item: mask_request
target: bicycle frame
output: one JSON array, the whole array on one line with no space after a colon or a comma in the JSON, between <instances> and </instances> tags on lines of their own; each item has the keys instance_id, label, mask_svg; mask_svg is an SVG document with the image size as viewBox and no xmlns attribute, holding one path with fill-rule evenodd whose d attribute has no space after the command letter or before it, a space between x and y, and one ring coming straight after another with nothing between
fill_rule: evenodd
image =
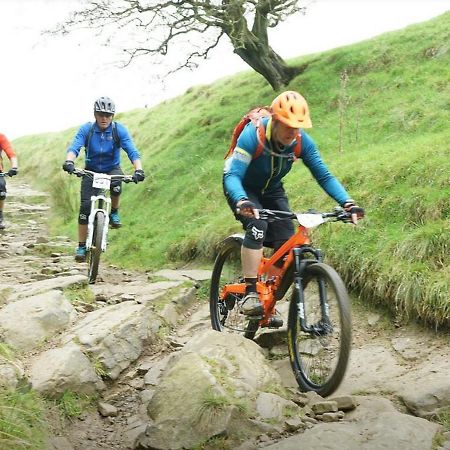
<instances>
[{"instance_id":1,"label":"bicycle frame","mask_svg":"<svg viewBox=\"0 0 450 450\"><path fill-rule=\"evenodd\" d=\"M310 246L311 242L307 227L299 225L295 234L288 240L269 258L263 257L258 272L257 291L263 304L264 312L263 317L260 322L260 327L268 326L271 317L275 312L275 306L278 299L276 293L282 286L285 275L290 267L294 267L295 275L295 283L301 283L301 275L306 264L313 262L321 261L322 257L320 250L314 249ZM221 298L226 298L227 294L245 294L245 283L235 283L224 286L220 295ZM301 257L303 253L311 253L315 256L313 260L306 260ZM304 315L304 308L300 307L299 311L303 312L302 322L306 329L308 328L305 322ZM280 268L275 264L281 260L284 260ZM304 302L300 293L299 303L303 304ZM302 292L301 288L296 291Z\"/></svg>"}]
</instances>

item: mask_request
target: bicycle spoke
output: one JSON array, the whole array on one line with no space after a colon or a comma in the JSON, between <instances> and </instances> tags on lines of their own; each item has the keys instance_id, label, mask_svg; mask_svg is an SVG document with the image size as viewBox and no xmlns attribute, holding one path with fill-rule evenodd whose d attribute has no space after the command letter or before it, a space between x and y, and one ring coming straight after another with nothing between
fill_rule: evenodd
<instances>
[{"instance_id":1,"label":"bicycle spoke","mask_svg":"<svg viewBox=\"0 0 450 450\"><path fill-rule=\"evenodd\" d=\"M307 331L301 329L297 308L294 301L291 305L289 321L291 346L291 361L299 385L305 390L315 390L323 395L327 395L337 388L344 374L348 358L350 342L350 321L346 295L342 282L338 282L337 275L332 269L322 263L311 271L313 275L307 285L303 287L305 316L307 321ZM320 303L326 300L328 304L328 315L323 317L324 308Z\"/></svg>"},{"instance_id":2,"label":"bicycle spoke","mask_svg":"<svg viewBox=\"0 0 450 450\"><path fill-rule=\"evenodd\" d=\"M246 337L253 338L258 327L244 315L240 311L243 296L239 294L228 293L225 298L221 298L225 285L243 283L240 256L240 243L236 241L231 241L221 252L218 256L215 263L211 282L210 303L211 320L213 329L220 331L245 334Z\"/></svg>"}]
</instances>

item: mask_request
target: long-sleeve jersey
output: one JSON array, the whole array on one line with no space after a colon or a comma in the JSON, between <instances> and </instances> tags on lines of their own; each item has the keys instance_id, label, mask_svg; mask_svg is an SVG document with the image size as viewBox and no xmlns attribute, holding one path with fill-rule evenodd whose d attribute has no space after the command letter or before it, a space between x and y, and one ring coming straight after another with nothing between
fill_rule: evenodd
<instances>
[{"instance_id":1,"label":"long-sleeve jersey","mask_svg":"<svg viewBox=\"0 0 450 450\"><path fill-rule=\"evenodd\" d=\"M85 164L87 169L99 172L108 172L120 165L120 149L123 149L132 163L140 158L139 152L135 146L129 133L125 126L117 122L115 124L117 133L120 143L116 144L114 140L112 125L102 131L95 122L93 132L89 140L88 137L93 123L89 122L80 127L71 144L66 152L73 152L77 157L82 147L85 147L86 153Z\"/></svg>"},{"instance_id":2,"label":"long-sleeve jersey","mask_svg":"<svg viewBox=\"0 0 450 450\"><path fill-rule=\"evenodd\" d=\"M11 144L4 134L0 134L0 171L3 171L2 156L2 152L3 150L11 162L11 159L16 157L16 155L11 145Z\"/></svg>"},{"instance_id":3,"label":"long-sleeve jersey","mask_svg":"<svg viewBox=\"0 0 450 450\"><path fill-rule=\"evenodd\" d=\"M250 121L240 135L233 153L225 162L224 175L224 184L225 190L232 202L236 203L240 200L247 198L247 190L254 193L267 193L280 187L283 178L291 169L295 158L287 158L286 155L293 154L296 141L286 147L280 153L284 156L277 156L263 151L259 157L252 159L258 145L258 140L256 128ZM341 205L350 197L339 181L331 174L321 157L313 140L304 130L300 130L301 136L301 153L300 158L326 193ZM262 126L266 126L266 141L270 140L272 128L272 118L262 119Z\"/></svg>"}]
</instances>

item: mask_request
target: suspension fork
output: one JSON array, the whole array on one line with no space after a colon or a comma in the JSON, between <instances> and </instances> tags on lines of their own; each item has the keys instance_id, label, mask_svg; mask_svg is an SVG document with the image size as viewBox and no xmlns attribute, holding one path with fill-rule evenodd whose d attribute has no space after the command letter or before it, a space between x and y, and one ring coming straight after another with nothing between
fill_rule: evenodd
<instances>
[{"instance_id":1,"label":"suspension fork","mask_svg":"<svg viewBox=\"0 0 450 450\"><path fill-rule=\"evenodd\" d=\"M317 324L312 325L308 325L307 318L307 313L305 305L304 293L302 283L305 272L308 265L322 261L322 254L320 250L305 246L303 247L297 247L293 249L294 263L294 294L297 307L299 322L301 330L308 333L315 332L321 333ZM326 302L326 288L322 280L320 280L319 285L322 318L328 320L328 305ZM303 257L307 253L314 255L314 259L307 259Z\"/></svg>"}]
</instances>

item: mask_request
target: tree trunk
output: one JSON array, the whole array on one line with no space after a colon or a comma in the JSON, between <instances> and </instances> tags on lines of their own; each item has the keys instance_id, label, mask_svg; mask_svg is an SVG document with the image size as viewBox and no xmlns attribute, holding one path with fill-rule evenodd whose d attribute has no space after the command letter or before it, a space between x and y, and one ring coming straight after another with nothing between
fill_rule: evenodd
<instances>
[{"instance_id":1,"label":"tree trunk","mask_svg":"<svg viewBox=\"0 0 450 450\"><path fill-rule=\"evenodd\" d=\"M296 75L303 72L306 66L289 67L285 62L266 42L258 39L255 35L248 33L245 37L244 42L240 41L239 45L234 45L234 52L246 62L251 67L265 78L274 90L277 91L288 84Z\"/></svg>"},{"instance_id":2,"label":"tree trunk","mask_svg":"<svg viewBox=\"0 0 450 450\"><path fill-rule=\"evenodd\" d=\"M295 69L287 66L280 56L269 47L267 52L260 54L250 51L244 48L235 49L235 53L243 59L247 64L264 77L275 91L276 91L288 84L295 74Z\"/></svg>"}]
</instances>

